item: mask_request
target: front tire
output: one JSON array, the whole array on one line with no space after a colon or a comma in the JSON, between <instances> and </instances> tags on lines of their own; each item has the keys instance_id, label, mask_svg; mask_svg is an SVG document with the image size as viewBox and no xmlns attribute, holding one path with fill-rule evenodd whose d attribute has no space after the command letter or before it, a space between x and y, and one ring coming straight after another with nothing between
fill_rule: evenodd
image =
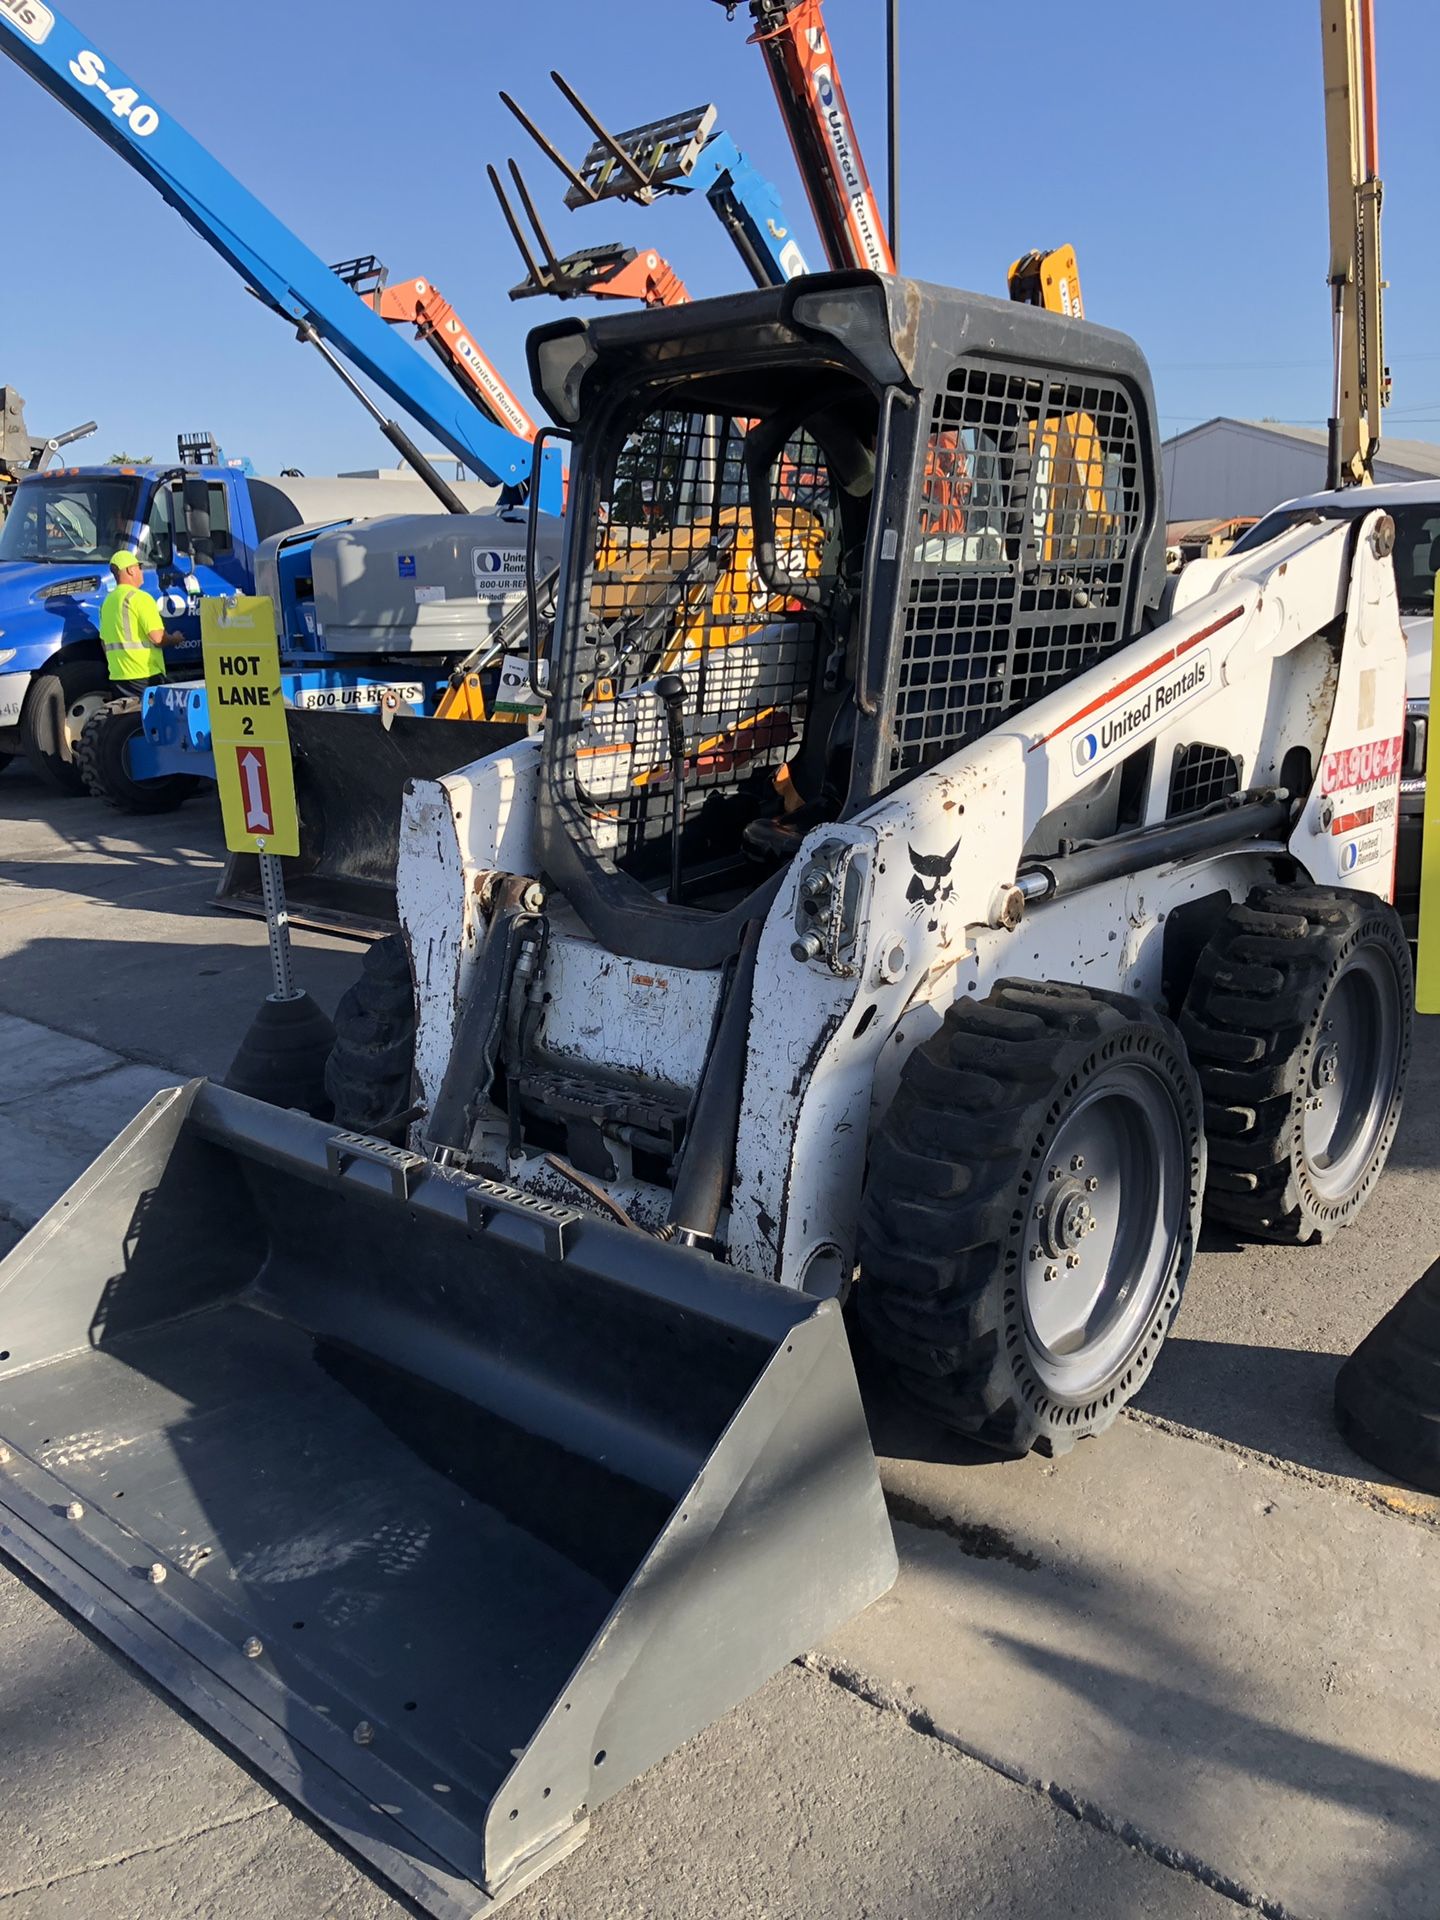
<instances>
[{"instance_id":1,"label":"front tire","mask_svg":"<svg viewBox=\"0 0 1440 1920\"><path fill-rule=\"evenodd\" d=\"M78 762L78 749L85 725L104 705L110 682L103 662L81 658L60 661L33 674L20 717L20 741L26 759L39 778L55 792L80 796L85 790Z\"/></svg>"},{"instance_id":2,"label":"front tire","mask_svg":"<svg viewBox=\"0 0 1440 1920\"><path fill-rule=\"evenodd\" d=\"M119 811L134 815L158 814L176 809L196 790L197 779L186 775L169 775L154 779L137 780L129 769L129 746L143 731L143 707L138 699L131 697L110 702L88 720L80 737L76 763L86 792Z\"/></svg>"},{"instance_id":3,"label":"front tire","mask_svg":"<svg viewBox=\"0 0 1440 1920\"><path fill-rule=\"evenodd\" d=\"M1325 1240L1354 1219L1379 1180L1398 1128L1412 1041L1413 991L1408 943L1395 910L1373 895L1321 886L1255 888L1243 905L1233 906L1200 957L1182 1016L1182 1029L1201 1075L1210 1158L1206 1213L1242 1237L1299 1244Z\"/></svg>"},{"instance_id":4,"label":"front tire","mask_svg":"<svg viewBox=\"0 0 1440 1920\"><path fill-rule=\"evenodd\" d=\"M365 953L360 978L344 994L335 1015L335 1043L325 1070L325 1083L338 1125L401 1144L405 1128L403 1117L410 1107L416 1043L415 1001L408 950L402 934L379 939Z\"/></svg>"},{"instance_id":5,"label":"front tire","mask_svg":"<svg viewBox=\"0 0 1440 1920\"><path fill-rule=\"evenodd\" d=\"M947 1425L1005 1453L1058 1453L1107 1428L1148 1376L1180 1301L1193 1256L1205 1164L1199 1088L1179 1036L1165 1016L1133 1000L1067 985L1009 980L986 998L951 1008L938 1034L913 1052L873 1145L861 1220L859 1309L865 1333L895 1368L906 1392Z\"/></svg>"}]
</instances>

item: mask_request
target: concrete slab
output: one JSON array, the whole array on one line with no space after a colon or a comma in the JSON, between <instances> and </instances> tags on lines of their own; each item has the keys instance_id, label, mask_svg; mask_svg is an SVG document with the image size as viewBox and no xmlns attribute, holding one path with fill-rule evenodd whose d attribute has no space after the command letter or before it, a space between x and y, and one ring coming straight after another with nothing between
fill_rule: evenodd
<instances>
[{"instance_id":1,"label":"concrete slab","mask_svg":"<svg viewBox=\"0 0 1440 1920\"><path fill-rule=\"evenodd\" d=\"M40 1096L21 1097L0 1106L0 1209L14 1224L31 1225L162 1086L175 1084L175 1072L127 1063L63 1083ZM71 1043L61 1038L56 1044L61 1053ZM11 1022L12 1032L27 1023Z\"/></svg>"},{"instance_id":2,"label":"concrete slab","mask_svg":"<svg viewBox=\"0 0 1440 1920\"><path fill-rule=\"evenodd\" d=\"M4 1755L4 1821L0 1825L0 1907L8 1895L68 1880L96 1861L159 1848L205 1824L227 1823L273 1805L274 1799L129 1667L9 1570L0 1582L0 1637L6 1652L0 1667L0 1750Z\"/></svg>"},{"instance_id":3,"label":"concrete slab","mask_svg":"<svg viewBox=\"0 0 1440 1920\"><path fill-rule=\"evenodd\" d=\"M515 1920L711 1920L717 1915L752 1914L774 1920L951 1920L959 1913L1034 1915L1036 1920L1223 1920L1231 1905L1191 1876L1172 1870L829 1683L791 1667L752 1701L599 1810L584 1845L511 1905ZM136 1916L264 1916L264 1920L399 1920L408 1910L169 1709L130 1668L95 1644L22 1583L0 1575L0 1633L14 1653L0 1668L7 1820L0 1822L0 1910L15 1920L136 1920Z\"/></svg>"},{"instance_id":4,"label":"concrete slab","mask_svg":"<svg viewBox=\"0 0 1440 1920\"><path fill-rule=\"evenodd\" d=\"M264 923L217 909L211 901L225 858L218 813L210 799L188 803L177 813L131 819L92 801L52 797L14 766L0 777L0 1011L31 1018L124 1056L189 1074L223 1074L271 982ZM358 973L363 944L296 929L297 977L328 1013Z\"/></svg>"},{"instance_id":5,"label":"concrete slab","mask_svg":"<svg viewBox=\"0 0 1440 1920\"><path fill-rule=\"evenodd\" d=\"M1015 1778L1062 1789L1068 1803L1203 1868L1231 1892L1321 1920L1433 1920L1440 1853L1440 1671L1429 1656L1440 1580L1440 1525L1400 1518L1344 1487L1217 1445L1203 1445L1132 1419L1058 1463L1030 1461L965 1468L943 1441L897 1413L880 1444L898 1449L881 1463L903 1561L898 1587L834 1639L824 1655L876 1696L899 1702Z\"/></svg>"},{"instance_id":6,"label":"concrete slab","mask_svg":"<svg viewBox=\"0 0 1440 1920\"><path fill-rule=\"evenodd\" d=\"M121 1063L116 1055L91 1043L56 1033L52 1028L26 1019L0 1013L0 1109L30 1099L63 1084L106 1071Z\"/></svg>"}]
</instances>

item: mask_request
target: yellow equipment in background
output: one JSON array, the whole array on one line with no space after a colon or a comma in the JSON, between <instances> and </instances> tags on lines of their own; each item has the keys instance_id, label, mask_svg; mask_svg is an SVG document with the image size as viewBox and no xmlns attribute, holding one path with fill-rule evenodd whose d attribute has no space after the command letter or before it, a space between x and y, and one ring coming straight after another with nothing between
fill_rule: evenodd
<instances>
[{"instance_id":1,"label":"yellow equipment in background","mask_svg":"<svg viewBox=\"0 0 1440 1920\"><path fill-rule=\"evenodd\" d=\"M1077 319L1085 318L1075 249L1069 244L1052 249L1033 249L1011 264L1007 277L1010 299Z\"/></svg>"}]
</instances>

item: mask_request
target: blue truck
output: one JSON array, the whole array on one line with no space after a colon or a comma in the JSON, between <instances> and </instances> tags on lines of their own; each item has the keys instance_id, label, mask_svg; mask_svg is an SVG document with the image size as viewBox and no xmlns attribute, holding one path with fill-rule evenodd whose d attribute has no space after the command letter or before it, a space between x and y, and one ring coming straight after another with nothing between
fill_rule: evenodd
<instances>
[{"instance_id":1,"label":"blue truck","mask_svg":"<svg viewBox=\"0 0 1440 1920\"><path fill-rule=\"evenodd\" d=\"M42 780L59 791L80 792L84 785L80 748L87 724L105 705L110 687L97 633L101 602L113 583L107 560L117 548L133 547L143 563L146 588L160 601L168 626L187 635L186 644L167 652L167 670L181 683L200 672L200 598L257 590L256 561L265 542L286 534L286 564L277 570L288 697L364 711L400 678L409 704L422 703L410 689L415 663L334 658L316 630L305 571L310 539L360 517L441 511L417 480L261 478L227 466L182 468L157 466L54 469L22 479L0 534L0 763L21 752ZM146 765L138 740L117 772L123 783L174 770L157 759ZM476 512L495 502L495 488L462 487L463 503ZM158 786L142 803L146 811L174 802L178 789ZM187 711L191 691L182 685L170 699L178 712Z\"/></svg>"}]
</instances>

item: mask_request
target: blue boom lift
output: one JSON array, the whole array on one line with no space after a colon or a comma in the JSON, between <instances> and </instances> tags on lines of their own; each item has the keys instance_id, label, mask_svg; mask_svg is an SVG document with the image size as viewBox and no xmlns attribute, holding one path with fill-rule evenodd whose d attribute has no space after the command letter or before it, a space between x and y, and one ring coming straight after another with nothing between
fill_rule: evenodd
<instances>
[{"instance_id":1,"label":"blue boom lift","mask_svg":"<svg viewBox=\"0 0 1440 1920\"><path fill-rule=\"evenodd\" d=\"M531 476L531 448L419 353L63 15L35 0L11 0L0 9L0 49L136 170L241 277L250 290L316 348L449 512L465 513L468 504L427 464L401 425L386 416L356 376L367 378L471 471L515 501ZM0 569L0 627L26 638L6 665L7 722L54 784L78 790L78 737L106 694L95 636L99 600L108 582L98 523L57 529L50 502L26 494L31 479L17 493L17 506L31 500L35 555L25 547L24 520L13 510L8 538L25 564ZM127 510L113 544L140 544L155 554L153 589L170 594L179 617L197 616L200 592L246 590L254 583L249 546L237 537L253 520L242 475L178 467L117 476L113 469L73 470L64 478L86 498L102 480L131 479ZM407 703L431 708L449 681L443 662L431 656L422 677L413 656L336 660L305 606L292 600L307 576L305 541L290 537L277 575L286 696L297 704L336 693L375 705L384 686L403 683ZM129 730L119 771L133 801L141 783L172 779L151 792L151 804L175 804L184 790L172 777L212 773L205 692L198 687L153 689ZM553 449L540 467L541 508L558 512L562 496L561 466ZM217 552L215 487L225 488L230 538L228 562ZM85 548L87 571L77 568L76 552L50 550L62 535ZM293 514L268 532L296 526Z\"/></svg>"}]
</instances>

